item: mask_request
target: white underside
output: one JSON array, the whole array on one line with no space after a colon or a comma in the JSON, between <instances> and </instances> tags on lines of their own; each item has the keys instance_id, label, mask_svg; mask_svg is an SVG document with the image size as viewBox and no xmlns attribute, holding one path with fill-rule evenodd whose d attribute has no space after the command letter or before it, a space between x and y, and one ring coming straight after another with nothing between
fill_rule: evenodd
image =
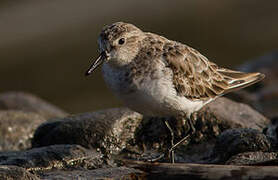
<instances>
[{"instance_id":1,"label":"white underside","mask_svg":"<svg viewBox=\"0 0 278 180\"><path fill-rule=\"evenodd\" d=\"M193 112L197 111L209 102L197 101L192 101L184 97L178 96L172 82L171 76L163 74L159 75L160 78L154 80L147 76L141 84L137 83L137 91L130 93L126 93L126 91L129 87L125 85L125 82L120 82L118 77L122 75L120 72L110 67L109 64L103 64L103 75L105 80L107 84L118 98L124 102L127 107L144 115L153 116L161 116L159 117L174 116L183 113L189 117Z\"/></svg>"}]
</instances>

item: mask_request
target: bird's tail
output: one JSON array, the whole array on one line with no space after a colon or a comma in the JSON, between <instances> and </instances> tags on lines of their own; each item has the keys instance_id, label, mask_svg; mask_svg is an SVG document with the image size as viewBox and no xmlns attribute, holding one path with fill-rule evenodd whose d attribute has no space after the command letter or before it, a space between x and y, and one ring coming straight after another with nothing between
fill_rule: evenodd
<instances>
[{"instance_id":1,"label":"bird's tail","mask_svg":"<svg viewBox=\"0 0 278 180\"><path fill-rule=\"evenodd\" d=\"M227 80L229 88L225 91L225 94L229 92L235 91L239 89L244 88L251 85L256 83L264 79L265 75L261 73L255 72L257 73L247 73L225 69L218 69L218 72Z\"/></svg>"}]
</instances>

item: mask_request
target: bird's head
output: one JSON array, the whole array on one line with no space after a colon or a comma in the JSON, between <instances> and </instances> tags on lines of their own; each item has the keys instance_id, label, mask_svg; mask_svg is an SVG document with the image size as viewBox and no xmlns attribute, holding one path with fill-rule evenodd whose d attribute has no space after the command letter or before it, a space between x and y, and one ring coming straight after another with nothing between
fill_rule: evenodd
<instances>
[{"instance_id":1,"label":"bird's head","mask_svg":"<svg viewBox=\"0 0 278 180\"><path fill-rule=\"evenodd\" d=\"M119 67L127 64L132 61L139 51L140 47L140 42L144 37L144 32L135 26L134 25L122 22L118 22L111 25L104 27L99 36L98 41L99 49L100 53L99 57L95 60L86 73L86 76L90 74L98 67L103 63L108 63L115 67Z\"/></svg>"}]
</instances>

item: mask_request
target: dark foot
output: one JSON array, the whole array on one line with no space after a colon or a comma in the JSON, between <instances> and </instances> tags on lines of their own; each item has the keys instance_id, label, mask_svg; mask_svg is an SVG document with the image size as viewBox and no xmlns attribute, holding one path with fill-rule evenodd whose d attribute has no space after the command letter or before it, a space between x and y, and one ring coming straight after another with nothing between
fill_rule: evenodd
<instances>
[{"instance_id":1,"label":"dark foot","mask_svg":"<svg viewBox=\"0 0 278 180\"><path fill-rule=\"evenodd\" d=\"M174 155L173 150L168 150L168 151L164 153L159 155L159 156L154 158L146 159L147 162L157 162L161 160L163 160L168 161L170 157L170 162L173 163L174 163Z\"/></svg>"},{"instance_id":2,"label":"dark foot","mask_svg":"<svg viewBox=\"0 0 278 180\"><path fill-rule=\"evenodd\" d=\"M165 156L165 154L163 154L159 155L159 156L155 158L148 159L145 161L152 162L156 162L164 158Z\"/></svg>"}]
</instances>

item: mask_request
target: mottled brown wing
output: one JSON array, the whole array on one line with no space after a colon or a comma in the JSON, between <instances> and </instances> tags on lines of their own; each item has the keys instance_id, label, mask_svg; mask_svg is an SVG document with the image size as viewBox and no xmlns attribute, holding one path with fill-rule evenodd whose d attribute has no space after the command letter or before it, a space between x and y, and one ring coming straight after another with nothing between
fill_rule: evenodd
<instances>
[{"instance_id":1,"label":"mottled brown wing","mask_svg":"<svg viewBox=\"0 0 278 180\"><path fill-rule=\"evenodd\" d=\"M164 45L164 50L163 56L167 63L169 68L171 68L173 72L173 82L179 96L184 96L189 99L194 100L208 100L224 94L250 85L259 81L263 79L264 75L259 73L245 73L237 71L233 71L225 68L220 68L215 64L207 60L208 59L194 49L179 43L174 42L174 43L169 42Z\"/></svg>"}]
</instances>

